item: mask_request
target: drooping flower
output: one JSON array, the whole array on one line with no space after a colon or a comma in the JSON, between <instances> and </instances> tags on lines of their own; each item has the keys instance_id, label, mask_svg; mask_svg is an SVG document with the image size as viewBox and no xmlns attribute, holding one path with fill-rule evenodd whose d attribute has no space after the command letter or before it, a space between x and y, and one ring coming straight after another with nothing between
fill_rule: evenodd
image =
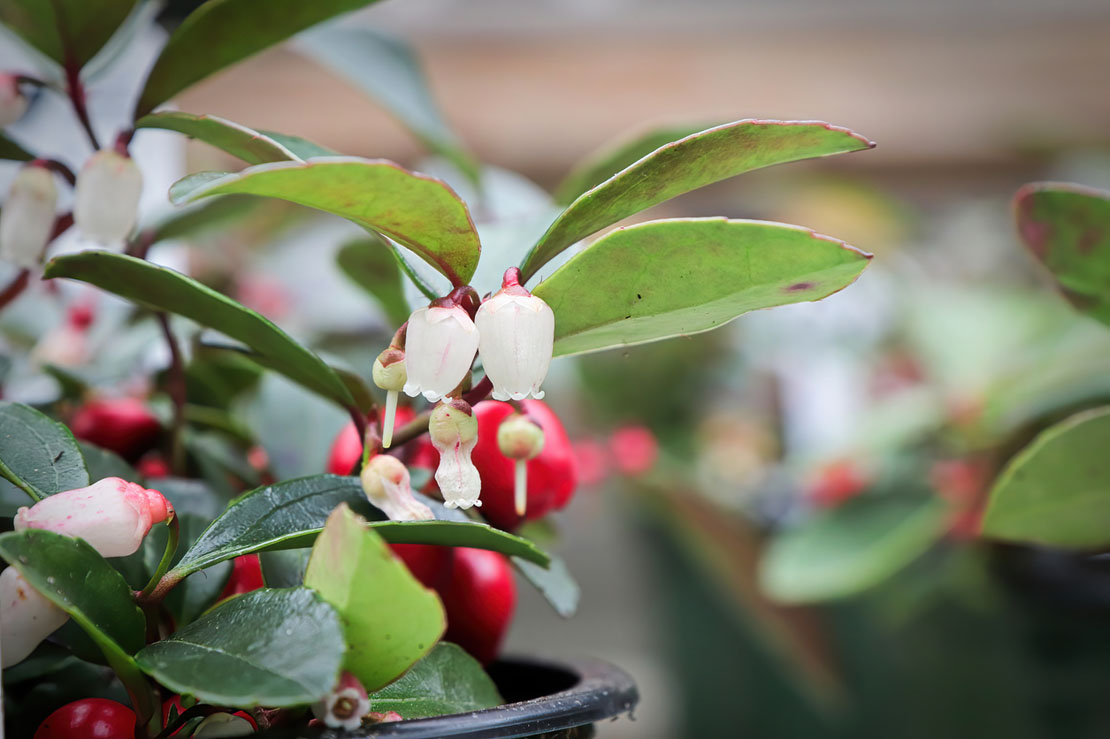
<instances>
[{"instance_id":1,"label":"drooping flower","mask_svg":"<svg viewBox=\"0 0 1110 739\"><path fill-rule=\"evenodd\" d=\"M331 728L341 728L350 731L360 727L363 719L370 711L370 701L363 685L352 673L345 671L341 675L339 681L329 694L312 706L312 710L315 717Z\"/></svg>"},{"instance_id":2,"label":"drooping flower","mask_svg":"<svg viewBox=\"0 0 1110 739\"><path fill-rule=\"evenodd\" d=\"M471 459L471 454L478 440L478 424L470 405L461 399L443 402L434 409L429 420L429 433L432 443L441 456L435 475L435 479L439 487L447 508L467 509L473 506L480 506L481 478Z\"/></svg>"},{"instance_id":3,"label":"drooping flower","mask_svg":"<svg viewBox=\"0 0 1110 739\"><path fill-rule=\"evenodd\" d=\"M538 399L545 396L540 387L547 374L553 351L555 317L552 310L543 300L533 295L519 283L520 271L516 268L511 268L505 273L501 290L483 302L476 313L475 322L480 336L479 350L485 372L493 384L492 398L499 400L520 400L530 395Z\"/></svg>"},{"instance_id":4,"label":"drooping flower","mask_svg":"<svg viewBox=\"0 0 1110 739\"><path fill-rule=\"evenodd\" d=\"M405 388L408 379L406 367L404 346L407 324L397 331L389 347L376 358L372 371L373 381L378 387L387 391L386 405L383 417L382 438L382 447L387 449L391 446L399 392Z\"/></svg>"},{"instance_id":5,"label":"drooping flower","mask_svg":"<svg viewBox=\"0 0 1110 739\"><path fill-rule=\"evenodd\" d=\"M22 118L28 106L28 100L21 90L18 76L8 73L0 73L0 128L13 124Z\"/></svg>"},{"instance_id":6,"label":"drooping flower","mask_svg":"<svg viewBox=\"0 0 1110 739\"><path fill-rule=\"evenodd\" d=\"M0 258L23 268L31 268L38 264L50 238L54 226L57 191L52 172L37 160L26 165L16 174L0 214Z\"/></svg>"},{"instance_id":7,"label":"drooping flower","mask_svg":"<svg viewBox=\"0 0 1110 739\"><path fill-rule=\"evenodd\" d=\"M360 476L363 489L371 503L385 513L390 520L401 521L429 520L434 518L432 511L425 505L414 498L411 486L409 471L401 461L394 457L382 454L371 457L363 467Z\"/></svg>"},{"instance_id":8,"label":"drooping flower","mask_svg":"<svg viewBox=\"0 0 1110 739\"><path fill-rule=\"evenodd\" d=\"M522 517L526 514L527 492L527 462L540 454L544 445L544 434L542 428L522 414L515 413L501 423L498 428L497 439L499 449L504 456L514 460L514 508L517 515Z\"/></svg>"},{"instance_id":9,"label":"drooping flower","mask_svg":"<svg viewBox=\"0 0 1110 739\"><path fill-rule=\"evenodd\" d=\"M0 662L0 666L6 668L23 660L48 636L63 625L68 619L68 614L32 587L14 567L9 567L0 574Z\"/></svg>"},{"instance_id":10,"label":"drooping flower","mask_svg":"<svg viewBox=\"0 0 1110 739\"><path fill-rule=\"evenodd\" d=\"M472 288L459 288L446 297L436 300L429 307L417 309L408 319L405 342L405 370L408 377L403 389L410 396L421 394L429 401L435 402L448 397L468 376L479 345L479 332L462 301L473 294Z\"/></svg>"},{"instance_id":11,"label":"drooping flower","mask_svg":"<svg viewBox=\"0 0 1110 739\"><path fill-rule=\"evenodd\" d=\"M110 149L102 149L91 156L78 175L75 189L74 220L76 225L87 238L105 244L116 244L127 238L137 222L138 207L142 189L142 176L137 166L129 156Z\"/></svg>"},{"instance_id":12,"label":"drooping flower","mask_svg":"<svg viewBox=\"0 0 1110 739\"><path fill-rule=\"evenodd\" d=\"M145 489L139 485L113 477L103 479L88 487L68 491L49 496L29 507L20 507L14 519L14 530L19 531L34 528L83 539L105 557L128 556L136 551L153 524L165 521L173 511L172 505L157 491Z\"/></svg>"}]
</instances>

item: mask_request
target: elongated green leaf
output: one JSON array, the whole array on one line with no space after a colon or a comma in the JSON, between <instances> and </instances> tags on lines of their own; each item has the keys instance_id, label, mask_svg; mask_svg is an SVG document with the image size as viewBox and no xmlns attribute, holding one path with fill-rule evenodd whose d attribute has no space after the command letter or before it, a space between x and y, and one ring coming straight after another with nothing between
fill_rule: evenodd
<instances>
[{"instance_id":1,"label":"elongated green leaf","mask_svg":"<svg viewBox=\"0 0 1110 739\"><path fill-rule=\"evenodd\" d=\"M344 245L337 254L337 263L347 277L377 300L392 325L399 326L407 320L411 311L405 297L401 273L390 246L381 237L371 236L370 238L357 240Z\"/></svg>"},{"instance_id":2,"label":"elongated green leaf","mask_svg":"<svg viewBox=\"0 0 1110 739\"><path fill-rule=\"evenodd\" d=\"M348 648L343 667L356 676L368 691L383 687L401 675L432 649L446 629L446 616L438 596L420 583L391 551L383 539L346 505L340 505L329 517L314 547L305 576L305 585L313 589L340 613Z\"/></svg>"},{"instance_id":3,"label":"elongated green leaf","mask_svg":"<svg viewBox=\"0 0 1110 739\"><path fill-rule=\"evenodd\" d=\"M568 205L584 193L665 145L710 128L704 125L675 125L653 128L619 140L603 147L577 164L555 190L554 201L562 205Z\"/></svg>"},{"instance_id":4,"label":"elongated green leaf","mask_svg":"<svg viewBox=\"0 0 1110 739\"><path fill-rule=\"evenodd\" d=\"M874 144L856 133L822 122L744 120L715 127L663 146L580 196L557 218L533 248L521 267L525 280L552 258L578 241L628 216L681 194L748 171L776 164L870 148Z\"/></svg>"},{"instance_id":5,"label":"elongated green leaf","mask_svg":"<svg viewBox=\"0 0 1110 739\"><path fill-rule=\"evenodd\" d=\"M551 561L547 569L515 556L511 560L513 566L540 592L555 611L564 618L570 618L576 613L580 598L580 588L561 557L551 556Z\"/></svg>"},{"instance_id":6,"label":"elongated green leaf","mask_svg":"<svg viewBox=\"0 0 1110 739\"><path fill-rule=\"evenodd\" d=\"M174 131L200 140L237 157L250 164L259 164L283 161L295 161L300 158L284 146L261 132L213 115L197 115L183 112L169 111L146 115L135 122L135 129L150 128Z\"/></svg>"},{"instance_id":7,"label":"elongated green leaf","mask_svg":"<svg viewBox=\"0 0 1110 739\"><path fill-rule=\"evenodd\" d=\"M301 159L307 160L312 158L342 156L339 152L299 137L267 130L260 130L261 133L276 141Z\"/></svg>"},{"instance_id":8,"label":"elongated green leaf","mask_svg":"<svg viewBox=\"0 0 1110 739\"><path fill-rule=\"evenodd\" d=\"M99 0L92 2L85 0L0 0L0 22L9 27L35 48L61 65L80 68L100 50L127 17L138 0Z\"/></svg>"},{"instance_id":9,"label":"elongated green leaf","mask_svg":"<svg viewBox=\"0 0 1110 739\"><path fill-rule=\"evenodd\" d=\"M262 589L232 599L162 641L151 644L139 652L136 660L143 671L174 692L196 696L200 701L237 708L298 706L311 703L328 693L337 681L345 650L342 628L337 611L306 588L283 590Z\"/></svg>"},{"instance_id":10,"label":"elongated green leaf","mask_svg":"<svg viewBox=\"0 0 1110 739\"><path fill-rule=\"evenodd\" d=\"M447 185L438 179L408 171L393 162L346 157L316 158L306 163L276 163L254 166L234 174L204 173L187 177L173 185L170 194L175 203L191 202L203 197L225 194L248 194L278 198L338 215L370 230L381 233L406 246L457 285L465 284L473 275L480 255L479 240L467 207Z\"/></svg>"},{"instance_id":11,"label":"elongated green leaf","mask_svg":"<svg viewBox=\"0 0 1110 739\"><path fill-rule=\"evenodd\" d=\"M381 712L395 711L405 719L420 718L481 710L501 705L502 699L495 685L477 661L456 644L441 642L397 681L370 695L373 710Z\"/></svg>"},{"instance_id":12,"label":"elongated green leaf","mask_svg":"<svg viewBox=\"0 0 1110 739\"><path fill-rule=\"evenodd\" d=\"M138 119L175 95L197 82L222 69L288 38L298 32L334 16L370 4L374 0L314 0L308 3L301 0L208 0L186 18L173 33L149 74L137 104L134 118Z\"/></svg>"},{"instance_id":13,"label":"elongated green leaf","mask_svg":"<svg viewBox=\"0 0 1110 739\"><path fill-rule=\"evenodd\" d=\"M1011 460L994 485L983 521L982 532L987 537L1067 548L1086 549L1103 548L1110 544L1110 459L1106 452L1110 437L1110 408L1101 408L1075 415L1047 429Z\"/></svg>"},{"instance_id":14,"label":"elongated green leaf","mask_svg":"<svg viewBox=\"0 0 1110 739\"><path fill-rule=\"evenodd\" d=\"M166 311L186 317L236 339L267 358L272 368L308 389L347 407L353 406L354 402L344 384L326 364L310 351L296 342L268 319L225 296L178 272L127 256L103 251L88 251L54 259L46 266L45 275L50 278L66 277L86 282L152 309Z\"/></svg>"},{"instance_id":15,"label":"elongated green leaf","mask_svg":"<svg viewBox=\"0 0 1110 739\"><path fill-rule=\"evenodd\" d=\"M64 426L29 406L0 400L0 474L18 486L39 497L87 486L90 481L83 457L70 431Z\"/></svg>"},{"instance_id":16,"label":"elongated green leaf","mask_svg":"<svg viewBox=\"0 0 1110 739\"><path fill-rule=\"evenodd\" d=\"M937 499L909 500L891 496L884 499L861 499L850 502L777 538L765 553L760 566L760 583L770 597L785 603L815 602L854 595L878 584L905 567L931 547L944 531L945 505Z\"/></svg>"},{"instance_id":17,"label":"elongated green leaf","mask_svg":"<svg viewBox=\"0 0 1110 739\"><path fill-rule=\"evenodd\" d=\"M299 38L297 47L314 59L353 83L377 101L417 137L424 146L450 160L472 181L477 182L479 178L477 162L465 150L458 138L445 121L432 95L427 78L414 51L404 40L367 28L331 26L316 30Z\"/></svg>"},{"instance_id":18,"label":"elongated green leaf","mask_svg":"<svg viewBox=\"0 0 1110 739\"><path fill-rule=\"evenodd\" d=\"M1035 183L1023 187L1016 196L1014 206L1019 234L1026 247L1052 274L1061 293L1079 310L1090 315L1105 324L1110 324L1110 192L1064 183Z\"/></svg>"},{"instance_id":19,"label":"elongated green leaf","mask_svg":"<svg viewBox=\"0 0 1110 739\"><path fill-rule=\"evenodd\" d=\"M0 534L0 555L21 573L34 588L65 611L83 628L102 650L109 660L125 660L144 645L145 619L133 601L131 591L121 575L84 541L37 529Z\"/></svg>"},{"instance_id":20,"label":"elongated green leaf","mask_svg":"<svg viewBox=\"0 0 1110 739\"><path fill-rule=\"evenodd\" d=\"M361 515L374 521L370 525L387 541L405 543L426 543L483 548L521 557L546 567L549 558L528 541L482 524L447 520L408 522L391 522L369 504L356 478L331 475L318 475L283 482L253 490L235 499L198 539L172 571L175 576L184 577L217 562L256 551L310 546L323 527L329 514L341 503L345 503ZM447 510L439 503L423 499L442 518L448 518Z\"/></svg>"},{"instance_id":21,"label":"elongated green leaf","mask_svg":"<svg viewBox=\"0 0 1110 739\"><path fill-rule=\"evenodd\" d=\"M16 161L29 161L35 158L34 155L29 152L20 145L0 132L0 159Z\"/></svg>"},{"instance_id":22,"label":"elongated green leaf","mask_svg":"<svg viewBox=\"0 0 1110 739\"><path fill-rule=\"evenodd\" d=\"M709 218L653 221L612 231L572 258L533 290L556 312L555 355L567 355L641 343L714 329L748 311L827 297L853 282L868 263L871 256L841 242L800 227L767 222Z\"/></svg>"}]
</instances>

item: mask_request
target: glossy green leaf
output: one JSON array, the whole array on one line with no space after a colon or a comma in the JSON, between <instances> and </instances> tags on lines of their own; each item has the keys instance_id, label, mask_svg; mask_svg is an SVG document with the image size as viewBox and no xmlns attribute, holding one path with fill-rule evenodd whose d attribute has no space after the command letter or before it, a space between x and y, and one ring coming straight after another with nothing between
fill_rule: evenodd
<instances>
[{"instance_id":1,"label":"glossy green leaf","mask_svg":"<svg viewBox=\"0 0 1110 739\"><path fill-rule=\"evenodd\" d=\"M561 205L568 205L584 193L663 146L712 127L704 125L679 125L663 126L640 132L607 145L579 162L555 189L554 200Z\"/></svg>"},{"instance_id":2,"label":"glossy green leaf","mask_svg":"<svg viewBox=\"0 0 1110 739\"><path fill-rule=\"evenodd\" d=\"M398 326L407 321L411 311L405 297L402 276L391 248L381 237L372 236L345 244L337 254L337 264L347 277L377 300L391 325Z\"/></svg>"},{"instance_id":3,"label":"glossy green leaf","mask_svg":"<svg viewBox=\"0 0 1110 739\"><path fill-rule=\"evenodd\" d=\"M62 66L72 66L78 69L95 56L129 15L138 0L98 0L94 3L87 0L0 0L0 22L9 27L32 46Z\"/></svg>"},{"instance_id":4,"label":"glossy green leaf","mask_svg":"<svg viewBox=\"0 0 1110 739\"><path fill-rule=\"evenodd\" d=\"M388 541L403 543L426 543L484 548L522 557L546 567L549 557L526 540L482 524L447 520L400 522L389 521L368 503L357 478L331 475L317 475L283 482L250 491L235 499L197 540L171 572L175 576L184 577L217 562L256 551L311 546L332 511L342 502L374 522L370 524ZM423 499L433 511L446 518L446 509L439 503Z\"/></svg>"},{"instance_id":5,"label":"glossy green leaf","mask_svg":"<svg viewBox=\"0 0 1110 739\"><path fill-rule=\"evenodd\" d=\"M182 112L168 111L146 115L135 122L135 129L148 128L174 131L199 140L224 151L250 164L259 164L283 161L295 161L300 158L284 146L268 136L250 128L213 115L198 115Z\"/></svg>"},{"instance_id":6,"label":"glossy green leaf","mask_svg":"<svg viewBox=\"0 0 1110 739\"><path fill-rule=\"evenodd\" d=\"M83 457L72 434L66 427L31 407L8 401L0 401L0 475L35 497L43 497L60 492L87 486L90 482Z\"/></svg>"},{"instance_id":7,"label":"glossy green leaf","mask_svg":"<svg viewBox=\"0 0 1110 739\"><path fill-rule=\"evenodd\" d=\"M34 155L29 152L20 145L0 132L0 159L4 160L19 161L29 161L35 158Z\"/></svg>"},{"instance_id":8,"label":"glossy green leaf","mask_svg":"<svg viewBox=\"0 0 1110 739\"><path fill-rule=\"evenodd\" d=\"M299 137L267 130L260 130L260 132L277 142L303 160L307 160L312 158L342 156L339 152Z\"/></svg>"},{"instance_id":9,"label":"glossy green leaf","mask_svg":"<svg viewBox=\"0 0 1110 739\"><path fill-rule=\"evenodd\" d=\"M709 218L660 220L614 230L580 252L534 289L534 294L544 299L556 313L555 355L568 355L642 343L714 329L748 311L824 298L852 283L866 266L871 256L841 242L800 227L767 222Z\"/></svg>"},{"instance_id":10,"label":"glossy green leaf","mask_svg":"<svg viewBox=\"0 0 1110 739\"><path fill-rule=\"evenodd\" d=\"M470 712L498 706L503 702L496 686L478 662L459 646L448 642L441 642L397 681L370 695L373 711L384 712L393 711L408 719Z\"/></svg>"},{"instance_id":11,"label":"glossy green leaf","mask_svg":"<svg viewBox=\"0 0 1110 739\"><path fill-rule=\"evenodd\" d=\"M183 90L214 73L286 39L300 31L335 16L370 4L374 0L314 0L308 3L301 0L208 0L188 16L172 34L150 72L137 104L134 118L138 119Z\"/></svg>"},{"instance_id":12,"label":"glossy green leaf","mask_svg":"<svg viewBox=\"0 0 1110 739\"><path fill-rule=\"evenodd\" d=\"M946 509L942 501L932 498L921 501L889 495L885 497L857 499L786 532L775 539L763 556L759 573L761 586L770 597L784 603L814 602L851 596L879 584L924 554L945 531Z\"/></svg>"},{"instance_id":13,"label":"glossy green leaf","mask_svg":"<svg viewBox=\"0 0 1110 739\"><path fill-rule=\"evenodd\" d=\"M576 613L580 598L581 591L562 558L551 555L551 562L547 568L517 557L511 558L511 562L518 572L541 593L556 613L565 618L570 618Z\"/></svg>"},{"instance_id":14,"label":"glossy green leaf","mask_svg":"<svg viewBox=\"0 0 1110 739\"><path fill-rule=\"evenodd\" d=\"M1023 187L1016 196L1014 206L1019 234L1026 247L1052 274L1061 293L1079 310L1090 315L1105 324L1110 324L1110 192L1064 183L1035 183Z\"/></svg>"},{"instance_id":15,"label":"glossy green leaf","mask_svg":"<svg viewBox=\"0 0 1110 739\"><path fill-rule=\"evenodd\" d=\"M1110 542L1110 457L1106 452L1110 437L1110 408L1100 408L1075 415L1045 430L1011 460L995 483L982 524L982 534L993 538L1058 547L1081 549L1105 548Z\"/></svg>"},{"instance_id":16,"label":"glossy green leaf","mask_svg":"<svg viewBox=\"0 0 1110 739\"><path fill-rule=\"evenodd\" d=\"M314 546L305 576L305 583L336 609L342 620L348 648L343 667L354 674L368 691L376 690L395 680L432 649L446 629L446 616L438 596L419 582L391 551L383 539L346 505L340 505L329 517Z\"/></svg>"},{"instance_id":17,"label":"glossy green leaf","mask_svg":"<svg viewBox=\"0 0 1110 739\"><path fill-rule=\"evenodd\" d=\"M138 482L141 478L134 468L114 452L82 441L77 442L90 481L100 480L109 477L116 477L133 482Z\"/></svg>"},{"instance_id":18,"label":"glossy green leaf","mask_svg":"<svg viewBox=\"0 0 1110 739\"><path fill-rule=\"evenodd\" d=\"M268 319L225 296L180 273L136 258L104 251L87 251L53 259L46 267L45 276L49 278L66 277L86 282L152 309L165 311L183 316L238 340L268 359L270 366L293 381L345 407L355 405L345 385L326 364L310 351L296 342Z\"/></svg>"},{"instance_id":19,"label":"glossy green leaf","mask_svg":"<svg viewBox=\"0 0 1110 739\"><path fill-rule=\"evenodd\" d=\"M306 588L283 590L262 589L233 598L163 640L151 644L138 653L137 660L142 670L172 691L196 696L200 701L237 708L298 706L311 703L328 693L337 680L345 651L342 628L337 611Z\"/></svg>"},{"instance_id":20,"label":"glossy green leaf","mask_svg":"<svg viewBox=\"0 0 1110 739\"><path fill-rule=\"evenodd\" d=\"M521 267L525 280L563 250L584 238L635 213L684 193L758 168L804 159L871 148L874 144L854 132L822 122L743 120L709 129L663 146L580 196L557 218L533 248Z\"/></svg>"},{"instance_id":21,"label":"glossy green leaf","mask_svg":"<svg viewBox=\"0 0 1110 739\"><path fill-rule=\"evenodd\" d=\"M184 178L173 185L170 192L172 201L179 204L214 195L231 194L249 194L281 199L341 216L363 227L387 236L410 249L454 283L465 284L474 273L480 254L479 240L467 207L447 185L438 179L406 170L393 162L346 157L317 158L305 163L286 162L253 166L237 173L202 173Z\"/></svg>"},{"instance_id":22,"label":"glossy green leaf","mask_svg":"<svg viewBox=\"0 0 1110 739\"><path fill-rule=\"evenodd\" d=\"M351 82L376 100L418 138L424 146L450 160L472 181L477 182L479 175L477 163L466 151L441 114L430 89L429 82L413 49L404 40L367 28L358 27L330 26L300 36L297 47L312 58Z\"/></svg>"}]
</instances>

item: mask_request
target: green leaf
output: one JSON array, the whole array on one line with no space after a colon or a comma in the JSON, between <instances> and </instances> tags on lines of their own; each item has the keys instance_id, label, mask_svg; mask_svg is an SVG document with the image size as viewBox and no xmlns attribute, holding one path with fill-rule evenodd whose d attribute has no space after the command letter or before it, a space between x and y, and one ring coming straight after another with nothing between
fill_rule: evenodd
<instances>
[{"instance_id":1,"label":"green leaf","mask_svg":"<svg viewBox=\"0 0 1110 739\"><path fill-rule=\"evenodd\" d=\"M139 481L141 477L134 468L114 452L79 440L77 444L83 459L90 480L100 480L110 477L116 477L133 482Z\"/></svg>"},{"instance_id":2,"label":"green leaf","mask_svg":"<svg viewBox=\"0 0 1110 739\"><path fill-rule=\"evenodd\" d=\"M1110 459L1105 451L1110 440L1110 408L1100 408L1075 415L1045 430L1010 461L994 484L982 525L982 534L993 538L1058 547L1081 549L1105 548L1110 542Z\"/></svg>"},{"instance_id":3,"label":"green leaf","mask_svg":"<svg viewBox=\"0 0 1110 739\"><path fill-rule=\"evenodd\" d=\"M348 649L343 667L354 674L368 691L376 690L395 680L432 649L446 629L446 617L441 603L434 591L423 586L391 551L383 539L346 505L340 505L329 517L314 547L305 576L305 583L338 611L343 622Z\"/></svg>"},{"instance_id":4,"label":"green leaf","mask_svg":"<svg viewBox=\"0 0 1110 739\"><path fill-rule=\"evenodd\" d=\"M580 598L580 589L562 558L551 555L551 564L546 568L518 557L511 557L512 565L540 592L555 611L564 618L570 618L576 613Z\"/></svg>"},{"instance_id":5,"label":"green leaf","mask_svg":"<svg viewBox=\"0 0 1110 739\"><path fill-rule=\"evenodd\" d=\"M213 115L199 115L172 111L148 114L135 122L135 129L150 128L174 131L205 142L251 164L298 160L297 155L270 137L253 129Z\"/></svg>"},{"instance_id":6,"label":"green leaf","mask_svg":"<svg viewBox=\"0 0 1110 739\"><path fill-rule=\"evenodd\" d=\"M138 119L193 84L220 70L286 39L300 31L335 16L370 4L374 0L314 0L308 3L301 0L208 0L188 16L172 34L150 72L137 104L134 118Z\"/></svg>"},{"instance_id":7,"label":"green leaf","mask_svg":"<svg viewBox=\"0 0 1110 739\"><path fill-rule=\"evenodd\" d=\"M222 198L206 202L194 207L179 209L150 229L146 237L151 244L165 240L192 237L209 229L233 223L252 211L259 201L243 196Z\"/></svg>"},{"instance_id":8,"label":"green leaf","mask_svg":"<svg viewBox=\"0 0 1110 739\"><path fill-rule=\"evenodd\" d=\"M1064 183L1033 183L1022 188L1016 196L1014 206L1019 234L1026 247L1052 274L1060 291L1075 308L1110 326L1110 192Z\"/></svg>"},{"instance_id":9,"label":"green leaf","mask_svg":"<svg viewBox=\"0 0 1110 739\"><path fill-rule=\"evenodd\" d=\"M871 148L874 144L856 133L822 122L743 120L709 129L663 146L580 196L555 220L533 248L522 266L523 278L527 279L560 252L584 238L635 213L689 191L759 168L803 159Z\"/></svg>"},{"instance_id":10,"label":"green leaf","mask_svg":"<svg viewBox=\"0 0 1110 739\"><path fill-rule=\"evenodd\" d=\"M317 475L283 482L250 491L236 498L197 540L170 573L176 577L184 577L217 562L256 551L310 546L323 527L329 514L343 502L368 518L377 519L371 526L388 541L402 543L425 543L483 548L521 557L546 567L549 557L526 540L482 524L447 520L400 522L381 520L385 517L369 504L357 478L331 475ZM449 514L442 504L422 498L439 516L446 518Z\"/></svg>"},{"instance_id":11,"label":"green leaf","mask_svg":"<svg viewBox=\"0 0 1110 739\"><path fill-rule=\"evenodd\" d=\"M767 222L709 218L660 220L614 230L577 254L533 290L556 312L555 355L567 355L647 342L711 330L751 310L821 299L851 284L866 266L871 256L841 242L800 227Z\"/></svg>"},{"instance_id":12,"label":"green leaf","mask_svg":"<svg viewBox=\"0 0 1110 739\"><path fill-rule=\"evenodd\" d=\"M336 683L345 651L342 628L337 611L306 588L283 590L261 589L232 599L163 640L149 645L136 655L142 670L172 691L195 696L199 701L236 708L297 706L312 703L327 694Z\"/></svg>"},{"instance_id":13,"label":"green leaf","mask_svg":"<svg viewBox=\"0 0 1110 739\"><path fill-rule=\"evenodd\" d=\"M92 2L85 0L0 0L0 22L9 27L36 49L63 66L79 69L99 51L128 16L138 0L99 0Z\"/></svg>"},{"instance_id":14,"label":"green leaf","mask_svg":"<svg viewBox=\"0 0 1110 739\"><path fill-rule=\"evenodd\" d=\"M337 263L347 277L377 300L391 325L399 326L407 320L411 311L405 297L401 273L391 248L381 237L373 236L348 243L341 248L337 255Z\"/></svg>"},{"instance_id":15,"label":"green leaf","mask_svg":"<svg viewBox=\"0 0 1110 739\"><path fill-rule=\"evenodd\" d=\"M937 499L911 500L891 495L886 497L856 499L778 536L763 556L759 573L762 589L772 598L784 603L805 603L851 596L879 584L925 553L944 532L946 513L945 504Z\"/></svg>"},{"instance_id":16,"label":"green leaf","mask_svg":"<svg viewBox=\"0 0 1110 739\"><path fill-rule=\"evenodd\" d=\"M503 701L495 685L477 661L456 644L441 641L429 654L414 665L404 676L385 688L369 696L374 711L382 712L395 711L405 719L419 718L476 711L500 705Z\"/></svg>"},{"instance_id":17,"label":"green leaf","mask_svg":"<svg viewBox=\"0 0 1110 739\"><path fill-rule=\"evenodd\" d=\"M555 189L554 200L561 205L567 205L592 188L665 145L710 128L703 125L676 125L653 128L619 140L608 145L579 162Z\"/></svg>"},{"instance_id":18,"label":"green leaf","mask_svg":"<svg viewBox=\"0 0 1110 739\"><path fill-rule=\"evenodd\" d=\"M0 555L21 573L34 588L69 614L96 643L110 662L125 660L144 645L145 619L132 599L132 592L120 574L85 541L37 529L0 534Z\"/></svg>"},{"instance_id":19,"label":"green leaf","mask_svg":"<svg viewBox=\"0 0 1110 739\"><path fill-rule=\"evenodd\" d=\"M430 150L441 155L453 163L473 182L480 180L477 164L445 121L430 90L429 82L413 49L404 40L367 28L331 26L316 30L299 38L297 48L351 82L377 101L392 114Z\"/></svg>"},{"instance_id":20,"label":"green leaf","mask_svg":"<svg viewBox=\"0 0 1110 739\"><path fill-rule=\"evenodd\" d=\"M345 385L320 358L296 342L268 319L225 296L180 273L136 258L104 251L93 250L54 259L46 267L45 276L49 278L67 277L89 283L151 309L166 311L183 316L240 341L269 360L271 367L290 379L344 407L355 405Z\"/></svg>"},{"instance_id":21,"label":"green leaf","mask_svg":"<svg viewBox=\"0 0 1110 739\"><path fill-rule=\"evenodd\" d=\"M0 132L0 159L4 160L21 161L29 161L35 158L34 155L29 152L20 145Z\"/></svg>"},{"instance_id":22,"label":"green leaf","mask_svg":"<svg viewBox=\"0 0 1110 739\"><path fill-rule=\"evenodd\" d=\"M339 152L299 137L267 130L260 130L260 132L277 142L303 160L307 160L312 158L341 156Z\"/></svg>"},{"instance_id":23,"label":"green leaf","mask_svg":"<svg viewBox=\"0 0 1110 739\"><path fill-rule=\"evenodd\" d=\"M346 157L317 158L306 163L284 162L253 166L236 173L202 173L184 178L171 186L170 199L179 204L221 194L247 194L277 198L338 215L372 231L378 232L407 247L458 286L464 284L472 277L480 255L479 239L467 207L449 186L438 179L406 170L393 162Z\"/></svg>"},{"instance_id":24,"label":"green leaf","mask_svg":"<svg viewBox=\"0 0 1110 739\"><path fill-rule=\"evenodd\" d=\"M36 499L60 492L88 486L90 482L82 455L71 433L66 427L29 406L7 401L0 401L0 474Z\"/></svg>"}]
</instances>

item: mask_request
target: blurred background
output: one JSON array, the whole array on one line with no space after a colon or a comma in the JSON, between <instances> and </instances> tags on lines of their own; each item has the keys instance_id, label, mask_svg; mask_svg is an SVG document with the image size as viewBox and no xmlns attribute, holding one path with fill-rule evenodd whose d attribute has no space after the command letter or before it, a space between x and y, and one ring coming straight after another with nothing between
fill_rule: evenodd
<instances>
[{"instance_id":1,"label":"blurred background","mask_svg":"<svg viewBox=\"0 0 1110 739\"><path fill-rule=\"evenodd\" d=\"M1069 413L1110 399L1110 335L1059 299L1016 239L1010 202L1020 184L1052 178L1110 188L1110 5L1100 0L946 0L922 4L881 0L687 0L386 0L341 20L342 30L369 29L410 43L435 102L463 152L485 165L481 199L451 163L435 158L374 93L391 74L308 34L198 84L176 100L177 108L302 137L344 154L388 159L445 177L476 205L486 253L524 248L557 213L550 198L574 167L614 141L665 127L690 131L741 118L817 119L852 128L878 143L876 150L759 171L685 195L643 214L644 218L720 215L796 223L845 240L877 256L856 285L823 301L746 315L717 332L554 363L546 395L577 443L581 486L572 504L535 535L552 538L583 590L577 616L561 620L532 589L523 586L507 652L599 656L630 671L642 692L635 718L597 727L599 737L1095 737L1110 733L1110 573L1104 560L984 541L976 533L985 496L999 468L1040 429ZM363 375L392 330L389 316L336 269L334 254L358 230L298 208L257 205L230 227L159 244L151 258L197 273ZM239 407L279 477L319 472L345 415L286 382L266 375ZM145 130L135 141L151 222L170 212L165 188L186 172L242 166L204 144ZM136 366L162 367L154 326L132 332L134 348L102 354L127 312L101 294L104 313L70 375L126 386ZM138 71L115 71L94 82L93 117L109 126L163 32L152 25L126 48ZM0 315L5 343L31 350L71 303L94 299L74 291L52 309L25 298ZM59 375L17 363L9 369L6 395L43 400L59 394ZM29 141L77 137L46 98L13 131ZM158 18L171 25L193 6L170 2ZM8 67L20 52L4 47Z\"/></svg>"}]
</instances>

